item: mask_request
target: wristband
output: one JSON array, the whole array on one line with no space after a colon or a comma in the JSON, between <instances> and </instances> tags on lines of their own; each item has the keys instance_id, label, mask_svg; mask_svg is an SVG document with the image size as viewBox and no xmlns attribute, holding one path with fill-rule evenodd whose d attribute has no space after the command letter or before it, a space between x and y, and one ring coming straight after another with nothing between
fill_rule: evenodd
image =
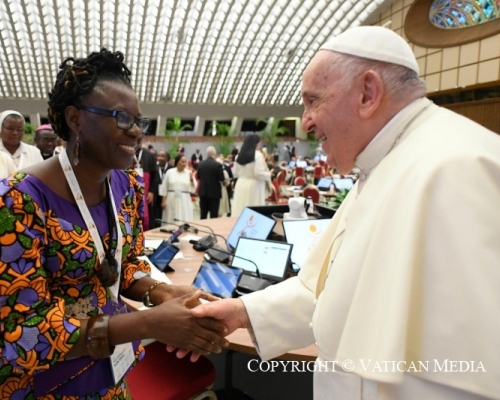
<instances>
[{"instance_id":1,"label":"wristband","mask_svg":"<svg viewBox=\"0 0 500 400\"><path fill-rule=\"evenodd\" d=\"M166 282L158 281L156 281L145 293L142 297L143 304L147 307L153 307L154 305L151 301L150 299L151 293L158 285L162 284L166 284Z\"/></svg>"},{"instance_id":2,"label":"wristband","mask_svg":"<svg viewBox=\"0 0 500 400\"><path fill-rule=\"evenodd\" d=\"M86 334L86 345L89 355L94 358L99 359L107 358L113 353L113 348L110 348L108 341L108 328L110 316L105 313L90 317L87 323Z\"/></svg>"}]
</instances>

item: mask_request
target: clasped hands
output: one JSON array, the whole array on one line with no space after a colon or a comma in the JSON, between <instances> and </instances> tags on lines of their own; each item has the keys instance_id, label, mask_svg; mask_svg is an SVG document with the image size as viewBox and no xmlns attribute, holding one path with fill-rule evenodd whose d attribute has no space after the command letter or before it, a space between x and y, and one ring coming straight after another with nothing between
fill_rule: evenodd
<instances>
[{"instance_id":1,"label":"clasped hands","mask_svg":"<svg viewBox=\"0 0 500 400\"><path fill-rule=\"evenodd\" d=\"M155 335L157 340L167 344L167 349L170 353L177 350L177 357L182 358L191 353L190 358L192 362L196 361L200 355L207 355L211 353L220 353L222 349L228 347L229 342L224 338L239 328L247 328L250 324L242 301L238 299L229 299L221 300L205 292L191 288L179 286L170 286L170 299L166 299L163 303L153 308L158 310L158 316L165 320L165 312L169 313L169 320L176 321L174 326L170 326L168 335ZM201 299L206 300L205 304L202 304Z\"/></svg>"}]
</instances>

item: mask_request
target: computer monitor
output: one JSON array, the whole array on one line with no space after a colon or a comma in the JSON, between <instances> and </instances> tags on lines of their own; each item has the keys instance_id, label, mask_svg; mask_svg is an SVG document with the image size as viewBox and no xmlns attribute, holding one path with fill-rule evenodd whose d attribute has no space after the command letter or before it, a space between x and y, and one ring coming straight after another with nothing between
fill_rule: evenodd
<instances>
[{"instance_id":1,"label":"computer monitor","mask_svg":"<svg viewBox=\"0 0 500 400\"><path fill-rule=\"evenodd\" d=\"M319 179L317 186L318 190L323 191L328 191L330 188L333 182L333 178L329 177L324 177Z\"/></svg>"},{"instance_id":2,"label":"computer monitor","mask_svg":"<svg viewBox=\"0 0 500 400\"><path fill-rule=\"evenodd\" d=\"M319 237L324 231L326 227L331 221L328 219L311 219L307 220L287 220L283 221L283 227L287 243L293 244L293 248L291 256L292 265L294 269L301 268L307 256L314 248Z\"/></svg>"},{"instance_id":3,"label":"computer monitor","mask_svg":"<svg viewBox=\"0 0 500 400\"><path fill-rule=\"evenodd\" d=\"M354 183L354 181L350 178L333 178L333 183L337 191L342 191L346 189L349 190L353 187Z\"/></svg>"},{"instance_id":4,"label":"computer monitor","mask_svg":"<svg viewBox=\"0 0 500 400\"><path fill-rule=\"evenodd\" d=\"M241 268L244 272L256 275L256 265L262 278L275 282L279 282L284 280L290 260L293 245L289 243L254 239L244 237L240 237L231 264L234 267ZM252 262L247 261L243 259L251 260Z\"/></svg>"},{"instance_id":5,"label":"computer monitor","mask_svg":"<svg viewBox=\"0 0 500 400\"><path fill-rule=\"evenodd\" d=\"M210 261L204 260L192 284L195 287L210 293L221 298L231 298L233 295L243 272L241 269Z\"/></svg>"},{"instance_id":6,"label":"computer monitor","mask_svg":"<svg viewBox=\"0 0 500 400\"><path fill-rule=\"evenodd\" d=\"M229 235L227 241L228 250L232 251L236 248L239 238L243 237L259 239L266 239L271 232L276 222L274 219L265 216L255 211L250 208L246 207L240 215Z\"/></svg>"}]
</instances>

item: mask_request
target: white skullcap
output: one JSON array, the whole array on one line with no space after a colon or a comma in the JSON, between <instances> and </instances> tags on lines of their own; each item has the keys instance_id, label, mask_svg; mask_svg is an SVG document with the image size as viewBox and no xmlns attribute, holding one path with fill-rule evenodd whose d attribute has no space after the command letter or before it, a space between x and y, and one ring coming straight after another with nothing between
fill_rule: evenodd
<instances>
[{"instance_id":1,"label":"white skullcap","mask_svg":"<svg viewBox=\"0 0 500 400\"><path fill-rule=\"evenodd\" d=\"M10 115L16 115L22 118L24 122L24 118L23 115L16 111L12 110L6 110L0 114L0 130L3 125L3 123L6 117L7 117Z\"/></svg>"},{"instance_id":2,"label":"white skullcap","mask_svg":"<svg viewBox=\"0 0 500 400\"><path fill-rule=\"evenodd\" d=\"M419 68L415 57L410 47L403 38L390 29L379 26L362 26L349 29L339 35L333 38L320 47L320 50L328 50L351 55L368 59L380 61L403 66L419 73Z\"/></svg>"}]
</instances>

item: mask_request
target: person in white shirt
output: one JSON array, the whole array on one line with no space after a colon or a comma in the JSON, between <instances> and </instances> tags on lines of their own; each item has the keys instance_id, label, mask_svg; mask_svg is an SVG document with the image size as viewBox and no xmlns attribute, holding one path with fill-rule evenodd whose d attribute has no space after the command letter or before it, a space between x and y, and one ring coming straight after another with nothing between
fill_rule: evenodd
<instances>
[{"instance_id":1,"label":"person in white shirt","mask_svg":"<svg viewBox=\"0 0 500 400\"><path fill-rule=\"evenodd\" d=\"M6 178L7 177L11 174L16 171L16 167L14 163L11 158L6 154L2 152L0 152L0 179Z\"/></svg>"},{"instance_id":2,"label":"person in white shirt","mask_svg":"<svg viewBox=\"0 0 500 400\"><path fill-rule=\"evenodd\" d=\"M42 161L43 159L39 149L34 146L23 143L22 140L25 130L25 119L19 112L12 110L6 110L0 114L0 135L1 139L0 144L0 151L11 157L11 158L15 165L17 170L19 170Z\"/></svg>"},{"instance_id":3,"label":"person in white shirt","mask_svg":"<svg viewBox=\"0 0 500 400\"><path fill-rule=\"evenodd\" d=\"M264 360L315 343L318 351L314 380L314 399L369 400L475 400L500 397L500 212L500 137L471 120L435 105L425 97L426 86L418 77L418 64L407 42L390 29L374 26L364 26L347 30L324 44L305 69L301 91L304 107L302 126L304 131L314 131L328 157L326 161L342 175L357 169L359 178L306 260L298 276L246 296L201 305L190 312L197 316L213 316L227 325L229 333L240 327L251 329L256 348Z\"/></svg>"}]
</instances>

